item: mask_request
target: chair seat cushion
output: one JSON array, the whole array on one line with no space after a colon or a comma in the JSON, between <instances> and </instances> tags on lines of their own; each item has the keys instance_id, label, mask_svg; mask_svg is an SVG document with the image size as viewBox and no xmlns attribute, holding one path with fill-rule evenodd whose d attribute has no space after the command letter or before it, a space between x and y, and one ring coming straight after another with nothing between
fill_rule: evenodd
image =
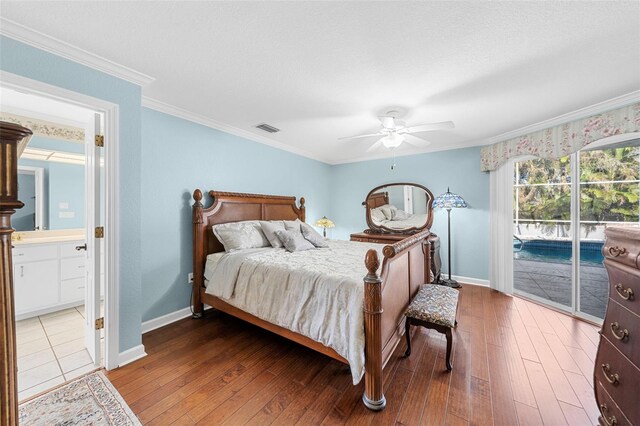
<instances>
[{"instance_id":1,"label":"chair seat cushion","mask_svg":"<svg viewBox=\"0 0 640 426\"><path fill-rule=\"evenodd\" d=\"M455 319L459 294L459 291L449 287L431 284L427 284L422 286L418 293L409 306L405 314L408 317L452 328L455 326Z\"/></svg>"}]
</instances>

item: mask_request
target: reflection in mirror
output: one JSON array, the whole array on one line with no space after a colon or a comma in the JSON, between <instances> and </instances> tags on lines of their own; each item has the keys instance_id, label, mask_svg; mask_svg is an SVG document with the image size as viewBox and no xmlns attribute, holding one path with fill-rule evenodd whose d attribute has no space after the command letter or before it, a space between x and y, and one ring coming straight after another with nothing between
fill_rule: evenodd
<instances>
[{"instance_id":1,"label":"reflection in mirror","mask_svg":"<svg viewBox=\"0 0 640 426\"><path fill-rule=\"evenodd\" d=\"M18 210L12 221L16 230L20 231L73 229L84 228L85 215L84 170L84 144L79 142L51 138L38 135L34 135L19 160L19 170L26 170L19 174L18 198L26 205L23 209ZM27 170L38 170L38 173L28 174Z\"/></svg>"},{"instance_id":2,"label":"reflection in mirror","mask_svg":"<svg viewBox=\"0 0 640 426\"><path fill-rule=\"evenodd\" d=\"M364 204L367 209L367 221L370 229L376 232L387 232L410 233L430 227L433 219L431 214L433 197L432 193L426 188L420 185L403 183L386 185L376 188L370 192Z\"/></svg>"},{"instance_id":3,"label":"reflection in mirror","mask_svg":"<svg viewBox=\"0 0 640 426\"><path fill-rule=\"evenodd\" d=\"M18 178L19 198L24 204L23 208L16 210L12 219L12 225L16 231L32 231L45 229L44 221L45 217L43 206L44 169L40 167L18 166Z\"/></svg>"}]
</instances>

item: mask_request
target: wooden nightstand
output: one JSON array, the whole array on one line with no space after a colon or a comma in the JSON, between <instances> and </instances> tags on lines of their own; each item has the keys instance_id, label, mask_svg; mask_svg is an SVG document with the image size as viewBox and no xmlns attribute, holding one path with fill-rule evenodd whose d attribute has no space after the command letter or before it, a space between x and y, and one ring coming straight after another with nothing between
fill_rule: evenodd
<instances>
[{"instance_id":1,"label":"wooden nightstand","mask_svg":"<svg viewBox=\"0 0 640 426\"><path fill-rule=\"evenodd\" d=\"M374 243L381 244L392 244L410 236L406 234L381 234L361 232L362 233L355 233L350 235L350 240L353 241ZM433 282L437 283L439 280L441 271L440 244L440 238L435 234L431 234L428 239L430 243L430 250L431 268L434 278Z\"/></svg>"}]
</instances>

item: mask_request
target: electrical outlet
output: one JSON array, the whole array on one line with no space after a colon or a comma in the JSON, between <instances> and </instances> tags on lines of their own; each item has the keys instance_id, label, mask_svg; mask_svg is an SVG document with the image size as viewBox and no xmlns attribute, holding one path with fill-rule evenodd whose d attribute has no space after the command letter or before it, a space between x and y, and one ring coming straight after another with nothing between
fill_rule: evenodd
<instances>
[{"instance_id":1,"label":"electrical outlet","mask_svg":"<svg viewBox=\"0 0 640 426\"><path fill-rule=\"evenodd\" d=\"M189 284L193 283L194 278L193 277L193 273L188 273L188 282Z\"/></svg>"}]
</instances>

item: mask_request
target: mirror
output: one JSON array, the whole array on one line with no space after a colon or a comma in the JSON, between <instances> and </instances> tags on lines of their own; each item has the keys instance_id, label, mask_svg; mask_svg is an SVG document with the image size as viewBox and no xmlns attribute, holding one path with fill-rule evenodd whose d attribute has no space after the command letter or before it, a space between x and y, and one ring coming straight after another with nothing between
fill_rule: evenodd
<instances>
[{"instance_id":1,"label":"mirror","mask_svg":"<svg viewBox=\"0 0 640 426\"><path fill-rule=\"evenodd\" d=\"M20 165L18 168L18 184L20 199L24 204L23 208L17 209L13 216L12 225L16 231L35 231L45 229L43 221L45 219L44 208L44 195L43 191L44 185L44 168L40 167L33 167Z\"/></svg>"},{"instance_id":2,"label":"mirror","mask_svg":"<svg viewBox=\"0 0 640 426\"><path fill-rule=\"evenodd\" d=\"M394 183L377 187L370 191L363 205L366 207L366 218L370 232L379 233L414 233L431 227L433 220L432 210L433 194L424 186L412 183Z\"/></svg>"},{"instance_id":3,"label":"mirror","mask_svg":"<svg viewBox=\"0 0 640 426\"><path fill-rule=\"evenodd\" d=\"M18 198L26 205L21 209L16 210L11 222L17 231L39 231L80 229L84 228L85 193L84 178L85 170L84 145L78 142L45 137L37 134L32 137L18 162Z\"/></svg>"}]
</instances>

